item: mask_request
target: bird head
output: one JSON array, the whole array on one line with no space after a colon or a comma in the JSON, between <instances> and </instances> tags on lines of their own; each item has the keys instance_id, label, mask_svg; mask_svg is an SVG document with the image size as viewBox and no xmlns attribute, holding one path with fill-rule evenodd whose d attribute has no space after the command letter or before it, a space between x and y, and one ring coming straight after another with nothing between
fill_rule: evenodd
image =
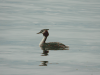
<instances>
[{"instance_id":1,"label":"bird head","mask_svg":"<svg viewBox=\"0 0 100 75\"><path fill-rule=\"evenodd\" d=\"M43 36L47 37L48 36L49 36L48 30L50 29L43 29L38 33L36 34L41 34L42 32Z\"/></svg>"}]
</instances>

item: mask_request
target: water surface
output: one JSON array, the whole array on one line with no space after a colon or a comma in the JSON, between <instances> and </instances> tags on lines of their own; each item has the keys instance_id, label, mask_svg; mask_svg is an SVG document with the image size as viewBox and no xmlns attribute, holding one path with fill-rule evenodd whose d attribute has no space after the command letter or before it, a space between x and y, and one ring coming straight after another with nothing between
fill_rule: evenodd
<instances>
[{"instance_id":1,"label":"water surface","mask_svg":"<svg viewBox=\"0 0 100 75\"><path fill-rule=\"evenodd\" d=\"M54 74L61 75L86 75L99 75L100 73L100 22L100 1L98 0L91 0L93 1L87 0L80 0L82 1L76 0L77 1L71 0L22 0L1 0L0 3L0 75L56 75ZM50 30L49 31L49 35L50 34L47 40L47 42L60 42L66 44L64 45L69 45L69 50L50 50L48 54L48 56L41 56L43 51L39 48L39 42L42 40L43 36L42 34L38 35L36 33L45 28ZM45 66L39 66L44 64L45 62Z\"/></svg>"}]
</instances>

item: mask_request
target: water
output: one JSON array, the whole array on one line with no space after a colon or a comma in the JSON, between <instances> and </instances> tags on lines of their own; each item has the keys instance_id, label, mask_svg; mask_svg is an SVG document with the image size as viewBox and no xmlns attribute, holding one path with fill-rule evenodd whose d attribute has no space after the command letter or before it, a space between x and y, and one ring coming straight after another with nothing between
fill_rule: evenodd
<instances>
[{"instance_id":1,"label":"water","mask_svg":"<svg viewBox=\"0 0 100 75\"><path fill-rule=\"evenodd\" d=\"M100 24L100 1L98 0L75 0L27 0L0 0L0 75L56 75L54 74L61 75L86 75L99 75L100 73ZM36 34L42 29L46 29L44 28L49 29L49 34L50 34L47 40L47 42L60 42L70 46L69 50L60 50L56 51L54 50L50 50L48 56L41 56L43 51L39 48L39 43L43 37L42 34ZM44 66L39 66L42 65Z\"/></svg>"}]
</instances>

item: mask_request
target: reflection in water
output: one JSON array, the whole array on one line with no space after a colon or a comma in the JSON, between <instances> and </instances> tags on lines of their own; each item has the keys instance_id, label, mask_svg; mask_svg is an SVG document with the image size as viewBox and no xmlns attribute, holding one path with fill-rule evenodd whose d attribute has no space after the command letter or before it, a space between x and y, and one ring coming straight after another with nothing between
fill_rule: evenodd
<instances>
[{"instance_id":1,"label":"reflection in water","mask_svg":"<svg viewBox=\"0 0 100 75\"><path fill-rule=\"evenodd\" d=\"M48 61L41 61L42 63L40 64L43 64L38 66L47 66Z\"/></svg>"},{"instance_id":2,"label":"reflection in water","mask_svg":"<svg viewBox=\"0 0 100 75\"><path fill-rule=\"evenodd\" d=\"M40 56L47 56L49 52L49 50L64 50L61 48L52 47L44 46L39 47L43 50L43 53L41 54L44 54ZM70 50L68 49L70 48L66 49L66 50Z\"/></svg>"},{"instance_id":3,"label":"reflection in water","mask_svg":"<svg viewBox=\"0 0 100 75\"><path fill-rule=\"evenodd\" d=\"M42 62L41 65L38 66L47 66L48 62L50 64L60 64L58 63L50 63L47 61L39 61Z\"/></svg>"},{"instance_id":4,"label":"reflection in water","mask_svg":"<svg viewBox=\"0 0 100 75\"><path fill-rule=\"evenodd\" d=\"M42 52L43 55L40 56L47 56L49 52L49 50L43 50L43 54Z\"/></svg>"},{"instance_id":5,"label":"reflection in water","mask_svg":"<svg viewBox=\"0 0 100 75\"><path fill-rule=\"evenodd\" d=\"M45 43L46 40L49 35L49 34L48 30L50 29L43 29L38 33L36 34L38 34L42 33L44 37L40 43L39 45L40 47L43 51L42 55L43 54L45 54L41 56L47 56L49 52L48 50L69 50L69 46L67 46L59 42L53 42Z\"/></svg>"}]
</instances>

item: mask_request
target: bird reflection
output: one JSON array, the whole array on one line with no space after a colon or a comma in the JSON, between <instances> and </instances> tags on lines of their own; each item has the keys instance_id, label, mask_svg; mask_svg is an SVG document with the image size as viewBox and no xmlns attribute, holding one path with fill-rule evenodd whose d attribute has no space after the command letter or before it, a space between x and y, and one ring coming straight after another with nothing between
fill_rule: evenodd
<instances>
[{"instance_id":1,"label":"bird reflection","mask_svg":"<svg viewBox=\"0 0 100 75\"><path fill-rule=\"evenodd\" d=\"M52 47L44 46L39 47L43 50L43 54L42 52L43 55L40 56L47 56L49 52L49 50L63 50L62 46L61 48L59 47L60 48L56 47ZM65 49L68 50L69 50L69 48Z\"/></svg>"},{"instance_id":2,"label":"bird reflection","mask_svg":"<svg viewBox=\"0 0 100 75\"><path fill-rule=\"evenodd\" d=\"M38 66L47 66L48 61L41 61L42 63L40 64L43 64Z\"/></svg>"}]
</instances>

